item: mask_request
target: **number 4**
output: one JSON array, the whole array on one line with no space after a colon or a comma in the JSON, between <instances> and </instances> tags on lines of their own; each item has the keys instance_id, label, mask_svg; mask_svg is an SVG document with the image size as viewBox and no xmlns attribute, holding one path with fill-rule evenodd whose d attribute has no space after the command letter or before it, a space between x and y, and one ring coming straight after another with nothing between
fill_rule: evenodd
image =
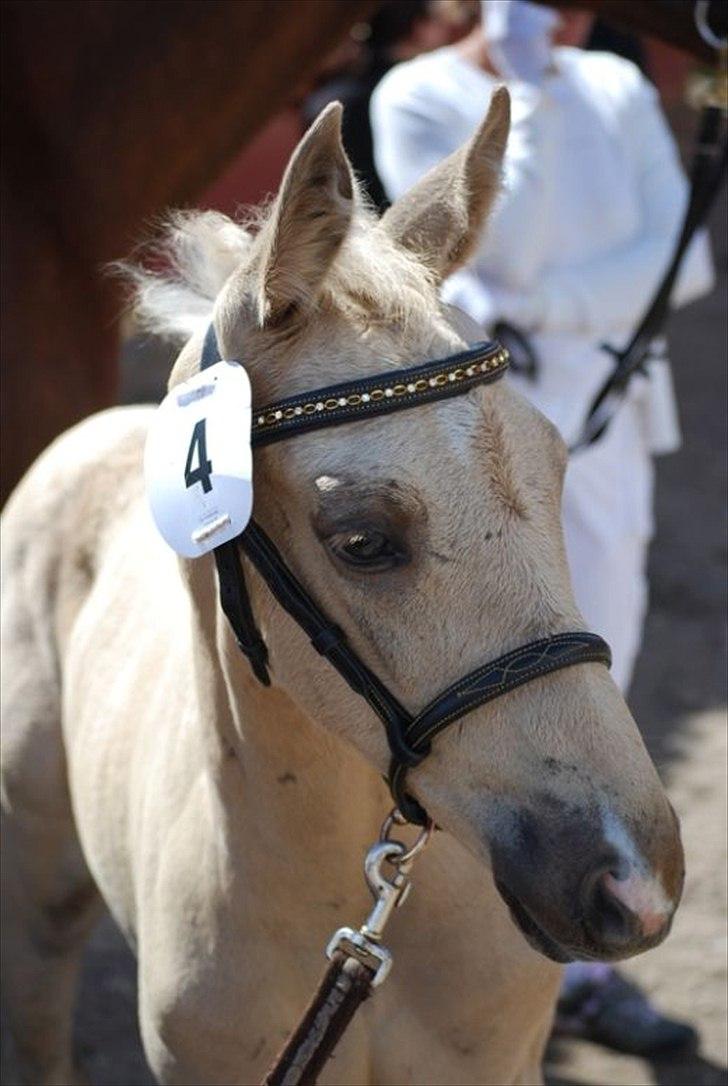
<instances>
[{"instance_id":1,"label":"number 4","mask_svg":"<svg viewBox=\"0 0 728 1086\"><path fill-rule=\"evenodd\" d=\"M186 487L190 488L197 483L201 484L204 492L208 494L212 489L210 478L213 469L212 462L207 458L206 443L206 419L204 418L195 423L187 455L184 474ZM197 452L198 466L193 469L193 460Z\"/></svg>"}]
</instances>

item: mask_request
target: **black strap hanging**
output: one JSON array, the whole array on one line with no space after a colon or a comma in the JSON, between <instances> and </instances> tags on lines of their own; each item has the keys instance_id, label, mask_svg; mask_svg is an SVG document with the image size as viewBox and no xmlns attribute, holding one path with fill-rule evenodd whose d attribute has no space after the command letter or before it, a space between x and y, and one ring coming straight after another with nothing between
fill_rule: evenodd
<instances>
[{"instance_id":1,"label":"black strap hanging","mask_svg":"<svg viewBox=\"0 0 728 1086\"><path fill-rule=\"evenodd\" d=\"M664 327L669 313L670 297L686 251L696 231L704 221L721 185L728 158L728 139L723 136L725 110L716 105L706 105L702 114L697 145L692 166L690 195L681 230L668 268L628 345L620 351L606 344L601 346L615 358L615 367L591 403L581 434L569 451L575 452L596 442L605 432L625 396L631 377L640 370L649 352L651 343Z\"/></svg>"},{"instance_id":2,"label":"black strap hanging","mask_svg":"<svg viewBox=\"0 0 728 1086\"><path fill-rule=\"evenodd\" d=\"M270 686L270 677L268 671L268 653L266 645L256 625L245 581L244 572L239 559L237 540L232 540L215 548L214 554L218 576L221 606L232 628L239 648L248 659L256 678L265 686Z\"/></svg>"},{"instance_id":3,"label":"black strap hanging","mask_svg":"<svg viewBox=\"0 0 728 1086\"><path fill-rule=\"evenodd\" d=\"M267 647L257 627L246 585L244 572L239 557L238 540L232 540L215 548L214 555L218 578L221 607L230 624L239 648L248 659L256 677L265 687L270 685ZM222 360L214 327L211 323L205 335L199 369L207 369Z\"/></svg>"}]
</instances>

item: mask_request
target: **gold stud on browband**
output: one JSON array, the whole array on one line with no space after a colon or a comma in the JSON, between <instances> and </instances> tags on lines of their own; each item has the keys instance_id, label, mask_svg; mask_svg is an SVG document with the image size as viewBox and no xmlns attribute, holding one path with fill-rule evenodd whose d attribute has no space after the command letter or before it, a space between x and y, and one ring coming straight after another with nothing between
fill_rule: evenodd
<instances>
[{"instance_id":1,"label":"gold stud on browband","mask_svg":"<svg viewBox=\"0 0 728 1086\"><path fill-rule=\"evenodd\" d=\"M381 405L387 399L394 403L406 396L411 402L419 397L430 398L433 391L505 368L509 359L508 351L500 346L484 358L475 360L468 365L442 369L405 383L401 382L380 387L368 387L364 390L336 396L328 396L324 399L314 399L295 404L288 403L264 407L254 419L252 429L253 435L268 432L284 423L302 416L310 417L319 413L329 417L345 410L349 418L354 408L357 415L365 414L369 405Z\"/></svg>"}]
</instances>

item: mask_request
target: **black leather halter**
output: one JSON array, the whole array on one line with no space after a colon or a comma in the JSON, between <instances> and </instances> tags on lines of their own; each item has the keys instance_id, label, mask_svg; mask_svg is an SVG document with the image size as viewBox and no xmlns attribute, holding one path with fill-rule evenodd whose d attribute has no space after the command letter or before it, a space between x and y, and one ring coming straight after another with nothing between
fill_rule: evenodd
<instances>
[{"instance_id":1,"label":"black leather halter","mask_svg":"<svg viewBox=\"0 0 728 1086\"><path fill-rule=\"evenodd\" d=\"M274 597L308 635L316 651L325 656L358 695L364 697L384 725L392 757L388 780L398 810L411 822L424 825L429 819L420 804L404 790L406 771L420 763L429 753L434 736L475 708L535 678L578 663L597 661L611 666L611 651L601 637L589 632L560 633L526 644L461 677L416 715L410 714L350 647L343 631L330 622L289 568L273 542L252 518L241 536L214 549L222 608L232 627L240 650L247 656L257 680L269 686L267 648L256 626L239 553L240 548L267 584ZM449 358L320 389L254 410L251 440L254 448L310 431L411 407L464 393L474 386L498 380L508 367L508 353L496 342L484 342ZM203 346L201 369L222 361L214 328L210 324Z\"/></svg>"}]
</instances>

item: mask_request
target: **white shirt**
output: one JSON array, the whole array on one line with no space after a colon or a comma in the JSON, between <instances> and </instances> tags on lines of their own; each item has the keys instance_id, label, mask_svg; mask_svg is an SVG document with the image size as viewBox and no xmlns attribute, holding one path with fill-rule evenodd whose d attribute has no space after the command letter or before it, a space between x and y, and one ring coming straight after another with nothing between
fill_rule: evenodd
<instances>
[{"instance_id":1,"label":"white shirt","mask_svg":"<svg viewBox=\"0 0 728 1086\"><path fill-rule=\"evenodd\" d=\"M625 345L667 267L687 201L687 184L655 91L633 64L612 54L557 47L553 54L557 70L540 89L512 82L512 126L504 166L504 186L471 264L446 281L444 298L462 307L484 326L501 317L528 332L542 365L537 386L518 385L571 441L577 436L590 403L613 363L599 345L605 340L618 347ZM485 115L497 79L468 62L449 46L392 68L377 87L370 103L376 165L389 197L395 200L436 163L468 140ZM669 374L665 366L655 377L651 395L646 380L634 380L629 395L646 429L648 445L665 450L676 445L677 431ZM705 234L692 241L673 294L673 305L684 304L710 289L714 278Z\"/></svg>"}]
</instances>

